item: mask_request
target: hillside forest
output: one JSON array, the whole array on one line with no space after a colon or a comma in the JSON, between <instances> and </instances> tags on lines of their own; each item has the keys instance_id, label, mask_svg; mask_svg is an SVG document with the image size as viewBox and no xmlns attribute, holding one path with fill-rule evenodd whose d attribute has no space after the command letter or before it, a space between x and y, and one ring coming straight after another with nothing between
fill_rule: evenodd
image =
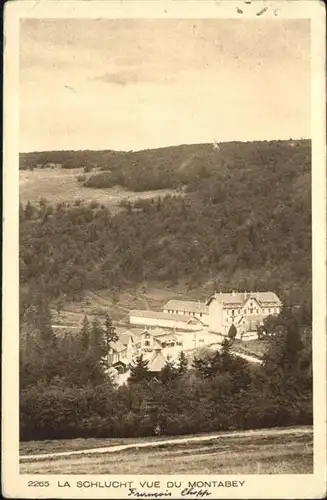
<instances>
[{"instance_id":1,"label":"hillside forest","mask_svg":"<svg viewBox=\"0 0 327 500\"><path fill-rule=\"evenodd\" d=\"M86 182L102 190L117 184L136 191L170 187L180 190L177 195L121 202L120 212L114 214L95 201L51 204L40 195L39 203L20 204L20 257L21 401L21 439L49 439L57 437L139 435L151 434L158 419L163 433L178 433L311 422L311 168L310 141L275 141L258 143L222 143L217 151L210 145L195 145L140 152L57 152L24 154L21 158L21 168L40 168L49 161L70 169L73 165L84 166L88 173ZM277 326L272 327L271 343L262 366L258 368L234 358L226 344L223 351L188 364L169 365L156 383L149 379L146 367L141 358L134 378L124 387L117 388L104 371L101 363L103 352L101 324L86 324L79 334L56 337L51 328L50 305L60 301L79 301L86 291L108 289L117 294L128 288L177 285L181 283L189 290L210 286L212 290L270 290L276 292L285 305ZM143 403L154 396L163 413L154 417Z\"/></svg>"}]
</instances>

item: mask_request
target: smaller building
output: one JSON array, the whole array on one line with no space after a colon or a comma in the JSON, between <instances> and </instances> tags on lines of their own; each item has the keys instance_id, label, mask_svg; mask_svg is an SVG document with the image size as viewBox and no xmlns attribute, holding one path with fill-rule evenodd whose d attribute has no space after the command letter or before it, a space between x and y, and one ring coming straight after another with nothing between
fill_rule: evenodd
<instances>
[{"instance_id":1,"label":"smaller building","mask_svg":"<svg viewBox=\"0 0 327 500\"><path fill-rule=\"evenodd\" d=\"M148 330L144 330L141 335L140 337L140 341L137 345L137 350L141 351L143 353L152 352L155 350L161 350L162 346L159 340L154 336Z\"/></svg>"},{"instance_id":2,"label":"smaller building","mask_svg":"<svg viewBox=\"0 0 327 500\"><path fill-rule=\"evenodd\" d=\"M112 343L110 352L107 355L107 362L114 367L119 365L121 367L127 367L135 355L137 351L137 347L140 342L140 337L134 333L128 330L126 330L118 334L118 340Z\"/></svg>"},{"instance_id":3,"label":"smaller building","mask_svg":"<svg viewBox=\"0 0 327 500\"><path fill-rule=\"evenodd\" d=\"M162 369L166 365L167 358L163 352L160 343L155 343L154 341L154 345L158 345L153 349L144 351L139 347L129 359L125 358L119 360L112 364L108 371L114 378L119 385L127 383L130 373L131 368L137 357L141 354L143 355L143 359L148 362L148 369L152 376L154 377L159 375Z\"/></svg>"},{"instance_id":4,"label":"smaller building","mask_svg":"<svg viewBox=\"0 0 327 500\"><path fill-rule=\"evenodd\" d=\"M163 310L164 313L182 315L190 317L194 317L200 320L204 326L208 326L208 308L206 304L199 301L170 300L164 305Z\"/></svg>"},{"instance_id":5,"label":"smaller building","mask_svg":"<svg viewBox=\"0 0 327 500\"><path fill-rule=\"evenodd\" d=\"M159 348L154 350L154 352L148 354L144 354L142 358L148 361L148 368L152 375L158 375L164 366L165 366L167 359L162 352L161 348Z\"/></svg>"},{"instance_id":6,"label":"smaller building","mask_svg":"<svg viewBox=\"0 0 327 500\"><path fill-rule=\"evenodd\" d=\"M195 331L203 328L203 324L201 320L196 317L179 314L172 314L164 312L151 311L147 310L131 310L129 320L131 325L149 327L158 327L177 330L184 330Z\"/></svg>"}]
</instances>

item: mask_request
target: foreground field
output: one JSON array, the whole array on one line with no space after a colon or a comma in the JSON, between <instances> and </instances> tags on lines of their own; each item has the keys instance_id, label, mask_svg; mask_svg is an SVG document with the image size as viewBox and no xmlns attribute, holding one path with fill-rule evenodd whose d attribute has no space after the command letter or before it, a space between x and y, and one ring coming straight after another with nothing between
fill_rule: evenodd
<instances>
[{"instance_id":1,"label":"foreground field","mask_svg":"<svg viewBox=\"0 0 327 500\"><path fill-rule=\"evenodd\" d=\"M78 455L58 456L38 460L25 456L20 467L21 473L26 474L93 474L158 474L158 470L162 474L208 474L213 473L230 474L309 474L313 472L313 451L312 432L311 428L302 428L265 430L229 433L217 435L210 435L198 437L157 440L157 446L153 447L153 439L139 441L139 446L134 446L127 449L125 445L121 446L121 451L116 445L117 441L131 445L136 440L111 440L110 444L104 440L93 440L93 446L97 441L98 446L115 446L114 450L105 452L98 450ZM22 446L21 453L34 453L41 450L39 445L33 449L30 443L26 443ZM66 441L60 450L77 450ZM48 442L47 453L51 451L51 442ZM80 446L83 440L73 440L80 441ZM145 444L143 449L141 443Z\"/></svg>"}]
</instances>

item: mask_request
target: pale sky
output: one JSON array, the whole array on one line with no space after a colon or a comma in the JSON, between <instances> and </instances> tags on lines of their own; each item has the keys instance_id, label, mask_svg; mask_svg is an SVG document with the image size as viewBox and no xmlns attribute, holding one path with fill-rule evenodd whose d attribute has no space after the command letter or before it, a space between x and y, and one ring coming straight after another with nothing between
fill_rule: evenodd
<instances>
[{"instance_id":1,"label":"pale sky","mask_svg":"<svg viewBox=\"0 0 327 500\"><path fill-rule=\"evenodd\" d=\"M217 141L281 139L310 137L310 21L256 18L244 20L232 19L180 20L174 19L136 20L91 19L23 20L20 32L20 151L75 149L102 149L133 150L174 145Z\"/></svg>"}]
</instances>

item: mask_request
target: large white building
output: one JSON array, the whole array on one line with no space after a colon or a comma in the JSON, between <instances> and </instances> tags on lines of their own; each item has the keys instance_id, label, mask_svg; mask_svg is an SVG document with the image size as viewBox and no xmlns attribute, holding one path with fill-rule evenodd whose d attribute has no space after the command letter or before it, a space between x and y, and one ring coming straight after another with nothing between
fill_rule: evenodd
<instances>
[{"instance_id":1,"label":"large white building","mask_svg":"<svg viewBox=\"0 0 327 500\"><path fill-rule=\"evenodd\" d=\"M244 339L257 338L257 327L262 323L264 318L270 315L278 315L282 306L281 302L275 293L271 292L239 293L233 292L231 293L215 293L207 302L209 319L208 324L209 331L221 334L227 336L232 324L236 327L237 334L236 338Z\"/></svg>"}]
</instances>

